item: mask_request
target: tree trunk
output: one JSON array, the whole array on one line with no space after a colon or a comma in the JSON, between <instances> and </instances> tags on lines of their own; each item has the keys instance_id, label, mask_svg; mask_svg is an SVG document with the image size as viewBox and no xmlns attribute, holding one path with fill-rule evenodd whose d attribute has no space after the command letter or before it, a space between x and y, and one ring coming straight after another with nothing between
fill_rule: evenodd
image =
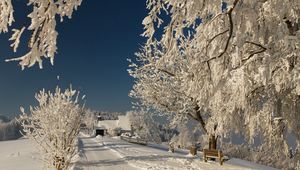
<instances>
[{"instance_id":1,"label":"tree trunk","mask_svg":"<svg viewBox=\"0 0 300 170\"><path fill-rule=\"evenodd\" d=\"M53 164L56 170L60 170L67 169L65 168L66 166L65 158L63 157L56 156L55 155Z\"/></svg>"},{"instance_id":2,"label":"tree trunk","mask_svg":"<svg viewBox=\"0 0 300 170\"><path fill-rule=\"evenodd\" d=\"M209 149L215 149L216 151L217 147L217 137L216 139L215 135L210 134L209 137Z\"/></svg>"}]
</instances>

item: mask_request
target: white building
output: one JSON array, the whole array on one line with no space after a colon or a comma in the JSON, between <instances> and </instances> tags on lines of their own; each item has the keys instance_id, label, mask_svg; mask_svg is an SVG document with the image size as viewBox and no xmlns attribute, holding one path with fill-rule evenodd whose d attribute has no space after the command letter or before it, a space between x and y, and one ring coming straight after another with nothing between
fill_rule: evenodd
<instances>
[{"instance_id":1,"label":"white building","mask_svg":"<svg viewBox=\"0 0 300 170\"><path fill-rule=\"evenodd\" d=\"M129 131L131 130L131 126L127 116L125 115L121 115L123 116L118 116L118 120L102 120L101 117L98 116L97 123L95 127L95 134L98 135L102 135L102 136L109 130L119 129L124 132L125 131Z\"/></svg>"}]
</instances>

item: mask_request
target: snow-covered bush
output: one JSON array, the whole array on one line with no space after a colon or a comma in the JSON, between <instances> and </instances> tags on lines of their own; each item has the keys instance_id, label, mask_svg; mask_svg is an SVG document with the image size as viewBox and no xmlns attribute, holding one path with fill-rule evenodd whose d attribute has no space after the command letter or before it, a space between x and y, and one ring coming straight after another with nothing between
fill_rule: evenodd
<instances>
[{"instance_id":1,"label":"snow-covered bush","mask_svg":"<svg viewBox=\"0 0 300 170\"><path fill-rule=\"evenodd\" d=\"M197 144L198 149L203 148L203 147L206 143L206 140L205 140L207 136L203 135L199 129L198 130L198 126L195 126L195 122L191 120L186 123L183 122L179 127L177 127L179 133L176 135L174 135L170 141L177 147L184 148L189 148L192 146L196 146Z\"/></svg>"},{"instance_id":2,"label":"snow-covered bush","mask_svg":"<svg viewBox=\"0 0 300 170\"><path fill-rule=\"evenodd\" d=\"M30 106L30 110L31 114L26 114L23 108L21 106L21 112L23 113L18 120L21 124L26 137L36 142L42 152L43 157L46 163L45 167L52 169L62 170L66 170L69 166L71 159L76 153L76 148L75 146L81 122L81 116L83 108L80 106L78 96L80 95L76 91L71 88L67 89L63 92L57 87L54 93L48 92L48 93L43 90L36 94L35 97L40 105L33 107Z\"/></svg>"},{"instance_id":3,"label":"snow-covered bush","mask_svg":"<svg viewBox=\"0 0 300 170\"><path fill-rule=\"evenodd\" d=\"M107 133L111 136L119 136L121 133L122 128L118 127L114 128L111 128L107 130Z\"/></svg>"},{"instance_id":4,"label":"snow-covered bush","mask_svg":"<svg viewBox=\"0 0 300 170\"><path fill-rule=\"evenodd\" d=\"M165 124L161 124L158 126L160 135L159 135L161 139L162 142L170 142L173 137L179 134L179 133L178 129L174 128L175 127L170 127L168 123L163 123Z\"/></svg>"}]
</instances>

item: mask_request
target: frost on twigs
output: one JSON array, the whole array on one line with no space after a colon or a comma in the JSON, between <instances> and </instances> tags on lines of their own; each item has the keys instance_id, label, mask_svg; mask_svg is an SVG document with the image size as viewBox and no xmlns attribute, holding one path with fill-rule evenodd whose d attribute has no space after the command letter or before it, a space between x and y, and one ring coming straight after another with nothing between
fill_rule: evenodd
<instances>
[{"instance_id":1,"label":"frost on twigs","mask_svg":"<svg viewBox=\"0 0 300 170\"><path fill-rule=\"evenodd\" d=\"M14 12L13 7L11 1L12 0L1 0L0 3L0 33L4 32L8 32L8 27L11 26L14 20L13 13Z\"/></svg>"},{"instance_id":2,"label":"frost on twigs","mask_svg":"<svg viewBox=\"0 0 300 170\"><path fill-rule=\"evenodd\" d=\"M56 87L55 93L47 92L43 90L36 94L35 97L39 104L39 105L34 107L30 107L31 114L26 114L23 107L20 108L22 114L18 120L21 124L23 128L24 135L30 139L36 142L42 152L43 158L46 164L45 167L51 169L59 169L64 170L68 169L70 162L72 158L76 153L76 146L75 146L81 122L81 116L83 109L78 102L78 95L80 94L75 92L77 91L71 89L67 89L63 92L60 88Z\"/></svg>"},{"instance_id":3,"label":"frost on twigs","mask_svg":"<svg viewBox=\"0 0 300 170\"><path fill-rule=\"evenodd\" d=\"M31 24L27 28L31 33L30 41L28 42L29 52L22 56L5 60L8 61L18 61L23 70L26 67L30 67L38 63L40 68L42 68L42 62L43 58L49 58L52 65L54 64L54 58L57 51L57 39L58 33L56 30L56 17L59 16L62 23L64 16L71 18L73 11L77 9L80 5L82 1L80 0L42 0L29 0L28 6L32 6L33 10L28 16L31 20ZM0 7L5 10L0 9L0 32L7 32L8 30L7 26L10 26L13 20L12 15L13 10L10 1L5 0L0 2ZM15 42L10 46L13 46L15 53L19 44L21 34L24 30L24 28L20 29L22 30L13 29L14 33L10 39Z\"/></svg>"},{"instance_id":4,"label":"frost on twigs","mask_svg":"<svg viewBox=\"0 0 300 170\"><path fill-rule=\"evenodd\" d=\"M13 29L12 30L14 33L9 40L11 41L15 41L10 45L12 47L14 52L16 52L19 45L21 36L25 29L25 28L24 26L21 30Z\"/></svg>"}]
</instances>

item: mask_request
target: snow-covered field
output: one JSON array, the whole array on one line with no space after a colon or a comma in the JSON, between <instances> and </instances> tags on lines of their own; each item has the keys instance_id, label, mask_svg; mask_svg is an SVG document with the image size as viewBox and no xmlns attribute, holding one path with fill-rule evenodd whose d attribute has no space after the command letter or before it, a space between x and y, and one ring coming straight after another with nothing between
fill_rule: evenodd
<instances>
[{"instance_id":1,"label":"snow-covered field","mask_svg":"<svg viewBox=\"0 0 300 170\"><path fill-rule=\"evenodd\" d=\"M43 163L37 148L36 147L30 140L26 139L19 139L17 140L5 141L1 141L0 144L0 170L41 170L42 168L42 163Z\"/></svg>"},{"instance_id":2,"label":"snow-covered field","mask_svg":"<svg viewBox=\"0 0 300 170\"><path fill-rule=\"evenodd\" d=\"M216 162L211 161L206 163L202 161L202 154L200 153L194 158L187 156L188 152L184 150L176 151L173 153L167 152L167 148L163 146L153 144L148 146L144 146L130 143L123 141L118 138L101 137L91 138L93 137L79 136L79 157L73 168L77 170L89 169L93 170L135 170L144 169L159 170L163 169L168 170L182 170L186 169L193 170L197 170L201 169L206 170L248 170L252 169L263 170L274 170L276 169L233 158L225 162L223 166L221 166ZM42 161L34 144L27 139L21 139L17 140L0 142L0 170L38 170L42 168Z\"/></svg>"}]
</instances>

